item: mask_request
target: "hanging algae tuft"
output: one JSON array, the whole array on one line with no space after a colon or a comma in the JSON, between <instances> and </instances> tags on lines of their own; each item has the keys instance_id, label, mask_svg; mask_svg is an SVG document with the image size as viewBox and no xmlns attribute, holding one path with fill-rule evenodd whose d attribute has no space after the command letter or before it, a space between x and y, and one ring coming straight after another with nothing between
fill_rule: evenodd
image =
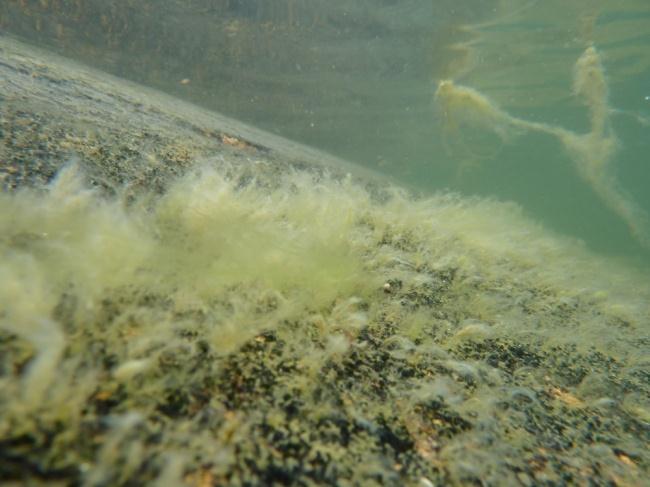
<instances>
[{"instance_id":1,"label":"hanging algae tuft","mask_svg":"<svg viewBox=\"0 0 650 487\"><path fill-rule=\"evenodd\" d=\"M625 221L634 237L644 246L650 248L650 233L647 213L640 209L618 184L610 168L619 144L609 122L609 116L613 111L608 104L608 89L605 75L599 53L593 46L589 46L575 63L573 77L573 94L581 99L589 110L590 132L582 134L571 131L559 126L529 121L512 116L475 89L455 84L452 80L439 81L435 96L440 107L446 134L456 132L462 124L493 131L504 143L516 136L527 132L540 132L556 137L563 145L576 166L579 174L608 206Z\"/></svg>"}]
</instances>

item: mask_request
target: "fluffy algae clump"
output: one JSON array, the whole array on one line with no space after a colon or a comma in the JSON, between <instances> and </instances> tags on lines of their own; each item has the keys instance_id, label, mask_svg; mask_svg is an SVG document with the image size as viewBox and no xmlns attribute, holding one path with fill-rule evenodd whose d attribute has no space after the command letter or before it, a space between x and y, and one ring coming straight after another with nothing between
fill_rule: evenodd
<instances>
[{"instance_id":1,"label":"fluffy algae clump","mask_svg":"<svg viewBox=\"0 0 650 487\"><path fill-rule=\"evenodd\" d=\"M321 170L293 170L242 177L240 161L222 156L170 182L160 194L108 195L88 186L82 165L63 168L48 187L0 194L0 470L3 479L24 482L58 481L86 485L281 485L443 485L584 482L596 479L637 485L648 472L646 357L649 304L646 280L589 254L575 244L555 237L528 221L515 205L448 195L419 200L391 187L369 185Z\"/></svg>"}]
</instances>

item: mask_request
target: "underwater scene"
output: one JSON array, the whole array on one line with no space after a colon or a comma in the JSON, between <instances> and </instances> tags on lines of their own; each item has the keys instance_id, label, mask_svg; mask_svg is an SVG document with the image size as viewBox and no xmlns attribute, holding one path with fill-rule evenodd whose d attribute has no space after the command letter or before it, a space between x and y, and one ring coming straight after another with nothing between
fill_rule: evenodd
<instances>
[{"instance_id":1,"label":"underwater scene","mask_svg":"<svg viewBox=\"0 0 650 487\"><path fill-rule=\"evenodd\" d=\"M650 24L650 2L640 0L5 0L0 2L0 485L167 486L465 486L647 485L650 474Z\"/></svg>"}]
</instances>

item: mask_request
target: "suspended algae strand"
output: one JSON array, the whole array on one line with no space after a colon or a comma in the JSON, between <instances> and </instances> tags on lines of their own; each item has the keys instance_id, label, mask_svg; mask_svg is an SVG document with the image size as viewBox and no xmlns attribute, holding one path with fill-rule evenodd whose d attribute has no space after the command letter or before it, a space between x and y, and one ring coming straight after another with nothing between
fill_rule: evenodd
<instances>
[{"instance_id":1,"label":"suspended algae strand","mask_svg":"<svg viewBox=\"0 0 650 487\"><path fill-rule=\"evenodd\" d=\"M598 51L590 45L575 63L573 77L573 94L580 97L589 110L590 132L582 134L568 130L560 126L528 121L511 115L475 89L455 84L452 80L441 80L434 95L441 110L446 134L457 131L462 123L493 131L504 142L525 132L540 132L556 137L563 145L576 166L579 174L592 188L605 204L624 220L637 240L643 245L650 248L650 233L647 214L631 200L619 186L609 167L618 147L618 141L609 123L609 116L612 111L608 104L608 88L604 70Z\"/></svg>"},{"instance_id":2,"label":"suspended algae strand","mask_svg":"<svg viewBox=\"0 0 650 487\"><path fill-rule=\"evenodd\" d=\"M460 121L489 128L494 131L505 141L525 131L539 131L558 135L558 128L546 124L527 121L513 116L500 108L488 98L473 88L455 84L452 80L441 80L435 94L435 98L442 108L445 122L453 124L450 128L456 129Z\"/></svg>"},{"instance_id":3,"label":"suspended algae strand","mask_svg":"<svg viewBox=\"0 0 650 487\"><path fill-rule=\"evenodd\" d=\"M609 123L608 116L610 112L607 101L608 89L600 56L594 47L590 46L584 52L577 61L574 68L573 85L573 92L575 96L580 97L589 110L590 132L585 134L579 134L565 130L557 130L558 136L574 161L581 176L591 184L597 192L613 208L618 207L621 203L612 200L612 196L619 191L614 190L616 184L612 174L608 174L610 165L618 146L618 141ZM608 186L612 187L608 190L603 190ZM619 199L626 199L622 194Z\"/></svg>"},{"instance_id":4,"label":"suspended algae strand","mask_svg":"<svg viewBox=\"0 0 650 487\"><path fill-rule=\"evenodd\" d=\"M619 185L610 168L618 147L618 140L610 125L609 118L612 111L608 103L608 88L605 73L599 53L593 46L589 46L577 61L574 68L573 87L574 95L582 98L590 113L590 132L586 134L577 134L564 130L558 131L558 136L574 161L580 174L607 205L625 221L634 237L644 246L650 248L650 232L648 222L648 216L642 208L638 207Z\"/></svg>"},{"instance_id":5,"label":"suspended algae strand","mask_svg":"<svg viewBox=\"0 0 650 487\"><path fill-rule=\"evenodd\" d=\"M486 97L476 90L455 84L452 80L441 80L438 85L435 96L439 104L444 120L446 129L455 131L459 129L462 122L491 129L504 141L512 138L512 130L516 125L516 120L507 113L499 108Z\"/></svg>"},{"instance_id":6,"label":"suspended algae strand","mask_svg":"<svg viewBox=\"0 0 650 487\"><path fill-rule=\"evenodd\" d=\"M609 110L607 102L608 94L608 89L600 56L594 47L590 45L580 57L576 63L574 68L573 91L576 96L582 97L591 114L591 132L601 134L603 133Z\"/></svg>"}]
</instances>

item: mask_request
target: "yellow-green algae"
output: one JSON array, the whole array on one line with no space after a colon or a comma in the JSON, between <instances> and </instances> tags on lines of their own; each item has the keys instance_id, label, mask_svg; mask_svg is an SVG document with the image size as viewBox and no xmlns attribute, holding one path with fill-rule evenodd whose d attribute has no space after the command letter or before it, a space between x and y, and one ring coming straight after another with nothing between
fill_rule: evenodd
<instances>
[{"instance_id":1,"label":"yellow-green algae","mask_svg":"<svg viewBox=\"0 0 650 487\"><path fill-rule=\"evenodd\" d=\"M0 193L0 470L5 480L91 485L268 485L534 485L581 484L638 485L647 477L650 412L647 357L649 306L647 281L626 268L588 254L578 243L555 237L531 222L512 204L445 194L419 201L394 188L371 192L349 179L311 171L287 171L274 177L238 178L239 167L223 156L170 183L161 194L128 195L118 187L110 197L84 182L84 172L73 164L62 169L48 187Z\"/></svg>"}]
</instances>

